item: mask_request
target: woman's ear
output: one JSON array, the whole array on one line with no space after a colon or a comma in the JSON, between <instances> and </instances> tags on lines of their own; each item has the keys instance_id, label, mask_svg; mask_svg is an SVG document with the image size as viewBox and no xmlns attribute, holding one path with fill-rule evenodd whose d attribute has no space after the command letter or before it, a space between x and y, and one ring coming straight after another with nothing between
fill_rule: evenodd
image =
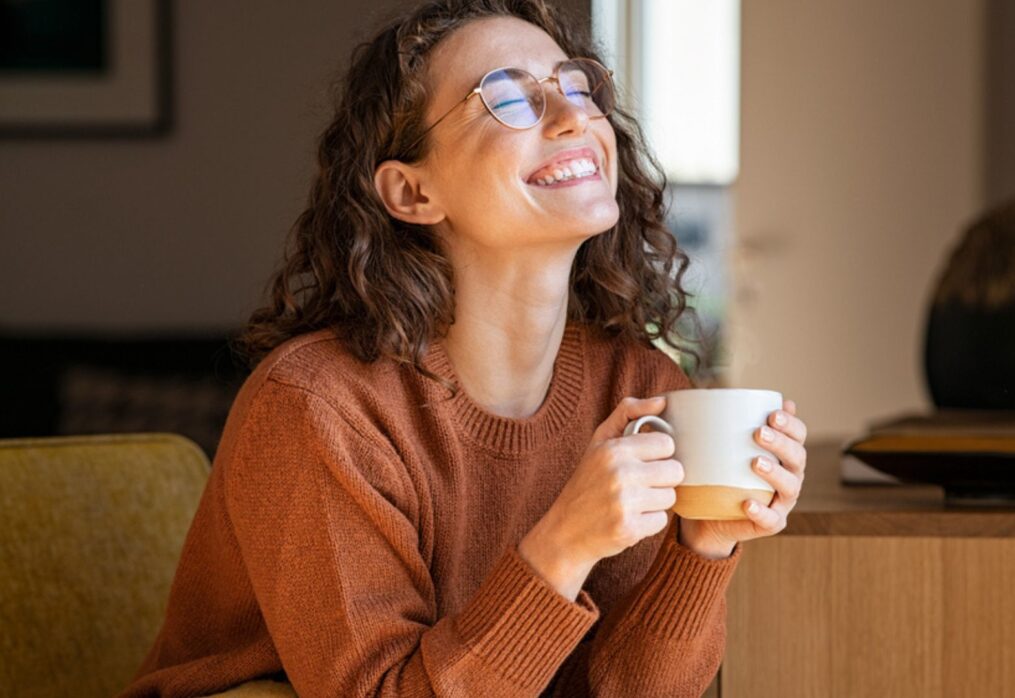
<instances>
[{"instance_id":1,"label":"woman's ear","mask_svg":"<svg viewBox=\"0 0 1015 698\"><path fill-rule=\"evenodd\" d=\"M420 225L434 225L445 219L445 214L436 203L422 191L422 180L417 169L397 160L387 160L377 166L374 176L374 185L379 196L391 216L405 222Z\"/></svg>"}]
</instances>

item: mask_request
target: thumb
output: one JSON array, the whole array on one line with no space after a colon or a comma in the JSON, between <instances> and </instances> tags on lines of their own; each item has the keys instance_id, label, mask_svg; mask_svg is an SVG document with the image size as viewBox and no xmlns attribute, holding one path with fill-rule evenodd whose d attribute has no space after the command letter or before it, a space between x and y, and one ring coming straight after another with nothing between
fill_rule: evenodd
<instances>
[{"instance_id":1,"label":"thumb","mask_svg":"<svg viewBox=\"0 0 1015 698\"><path fill-rule=\"evenodd\" d=\"M646 415L658 415L665 409L666 401L665 396L656 396L650 398L640 399L632 397L625 397L608 417L597 428L593 434L593 441L597 442L622 436L625 429L630 422Z\"/></svg>"}]
</instances>

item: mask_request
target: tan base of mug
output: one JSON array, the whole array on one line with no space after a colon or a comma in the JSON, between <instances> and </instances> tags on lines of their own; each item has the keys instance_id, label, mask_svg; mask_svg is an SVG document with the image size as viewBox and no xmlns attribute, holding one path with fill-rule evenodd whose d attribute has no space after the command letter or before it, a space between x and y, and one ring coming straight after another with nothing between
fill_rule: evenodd
<instances>
[{"instance_id":1,"label":"tan base of mug","mask_svg":"<svg viewBox=\"0 0 1015 698\"><path fill-rule=\"evenodd\" d=\"M774 497L774 492L762 489L751 489L712 485L689 485L676 487L676 503L671 510L683 518L709 520L735 520L748 518L743 508L743 502L751 497L767 506Z\"/></svg>"}]
</instances>

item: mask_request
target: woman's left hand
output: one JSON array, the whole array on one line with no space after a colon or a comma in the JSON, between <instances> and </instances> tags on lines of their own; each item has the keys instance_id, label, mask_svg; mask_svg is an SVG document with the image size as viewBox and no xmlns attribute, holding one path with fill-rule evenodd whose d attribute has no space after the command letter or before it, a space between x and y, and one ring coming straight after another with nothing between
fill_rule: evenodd
<instances>
[{"instance_id":1,"label":"woman's left hand","mask_svg":"<svg viewBox=\"0 0 1015 698\"><path fill-rule=\"evenodd\" d=\"M730 556L737 542L774 535L785 528L788 515L797 502L803 484L807 453L804 447L807 431L805 423L796 416L796 403L790 400L784 400L783 409L770 413L768 421L769 427L761 427L754 434L755 442L773 454L775 458L757 457L752 463L753 470L775 488L775 495L769 507L751 498L743 504L748 519L716 521L680 519L678 539L680 543L706 557L721 558ZM771 442L764 439L766 432L772 434Z\"/></svg>"}]
</instances>

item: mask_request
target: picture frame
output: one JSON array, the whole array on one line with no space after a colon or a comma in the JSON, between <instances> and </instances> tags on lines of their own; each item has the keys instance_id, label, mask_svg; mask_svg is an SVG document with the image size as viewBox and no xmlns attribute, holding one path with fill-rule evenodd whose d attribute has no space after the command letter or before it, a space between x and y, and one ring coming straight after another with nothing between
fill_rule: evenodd
<instances>
[{"instance_id":1,"label":"picture frame","mask_svg":"<svg viewBox=\"0 0 1015 698\"><path fill-rule=\"evenodd\" d=\"M158 137L170 132L172 121L171 38L171 0L95 0L82 4L52 0L28 4L14 0L0 0L8 17L22 20L20 27L9 21L7 32L22 32L9 42L0 73L0 138L91 138ZM87 50L78 53L102 57L92 64L67 52L65 34L80 40ZM50 60L45 50L58 51L61 55ZM51 41L37 40L34 32ZM36 15L25 16L26 8Z\"/></svg>"}]
</instances>

